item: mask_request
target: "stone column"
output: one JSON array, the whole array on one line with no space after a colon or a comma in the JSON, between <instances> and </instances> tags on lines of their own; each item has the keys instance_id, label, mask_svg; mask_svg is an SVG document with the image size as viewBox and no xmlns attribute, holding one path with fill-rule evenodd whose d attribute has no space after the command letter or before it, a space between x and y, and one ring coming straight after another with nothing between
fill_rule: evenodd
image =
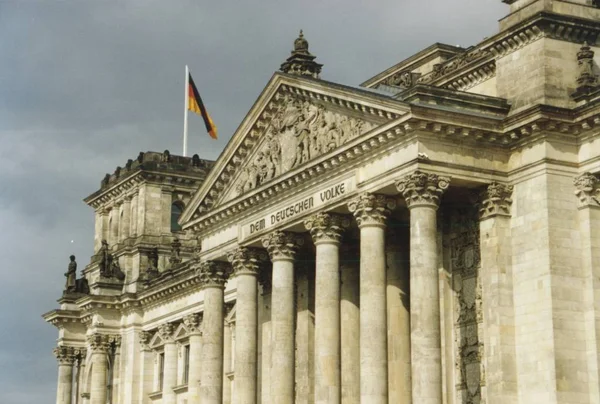
<instances>
[{"instance_id":1,"label":"stone column","mask_svg":"<svg viewBox=\"0 0 600 404\"><path fill-rule=\"evenodd\" d=\"M85 373L87 352L85 348L74 348L74 353L77 363L77 374L76 376L77 386L75 390L75 397L77 397L76 402L79 403L83 403L83 400L77 401L80 396L86 391L85 381L86 371Z\"/></svg>"},{"instance_id":2,"label":"stone column","mask_svg":"<svg viewBox=\"0 0 600 404\"><path fill-rule=\"evenodd\" d=\"M351 240L346 240L341 246L340 268L341 276L341 299L340 304L341 330L341 404L360 404L360 314L359 309L360 305L359 276L360 266L359 245Z\"/></svg>"},{"instance_id":3,"label":"stone column","mask_svg":"<svg viewBox=\"0 0 600 404\"><path fill-rule=\"evenodd\" d=\"M137 229L138 217L137 213L138 211L138 195L136 192L132 197L130 208L130 230L129 232L130 236L134 236L134 237L138 235Z\"/></svg>"},{"instance_id":4,"label":"stone column","mask_svg":"<svg viewBox=\"0 0 600 404\"><path fill-rule=\"evenodd\" d=\"M120 240L122 241L126 239L130 236L131 220L131 201L132 197L129 195L125 197L123 204L123 212L122 219L120 225Z\"/></svg>"},{"instance_id":5,"label":"stone column","mask_svg":"<svg viewBox=\"0 0 600 404\"><path fill-rule=\"evenodd\" d=\"M511 221L510 214L512 186L493 183L482 192L480 198L480 234L481 270L479 274L481 280L484 333L481 337L484 342L484 361L486 368L487 404L516 404L518 399L514 323L514 314L511 255Z\"/></svg>"},{"instance_id":6,"label":"stone column","mask_svg":"<svg viewBox=\"0 0 600 404\"><path fill-rule=\"evenodd\" d=\"M340 348L340 279L339 248L344 227L348 227L350 222L342 216L328 213L318 213L304 221L304 225L309 230L316 248L315 293L315 366L314 385L314 404L337 404L341 403Z\"/></svg>"},{"instance_id":7,"label":"stone column","mask_svg":"<svg viewBox=\"0 0 600 404\"><path fill-rule=\"evenodd\" d=\"M73 377L73 366L75 358L74 354L74 350L72 347L60 346L55 348L53 352L57 359L58 363L58 376L57 395L56 404L72 404L73 385L72 383Z\"/></svg>"},{"instance_id":8,"label":"stone column","mask_svg":"<svg viewBox=\"0 0 600 404\"><path fill-rule=\"evenodd\" d=\"M177 384L177 363L178 351L176 343L173 338L174 328L173 324L169 323L159 325L158 332L164 343L163 383L162 388L162 404L176 404L176 393L172 390Z\"/></svg>"},{"instance_id":9,"label":"stone column","mask_svg":"<svg viewBox=\"0 0 600 404\"><path fill-rule=\"evenodd\" d=\"M88 344L91 351L91 357L92 367L91 371L90 402L92 404L106 404L107 398L107 376L108 364L109 336L96 333L88 336Z\"/></svg>"},{"instance_id":10,"label":"stone column","mask_svg":"<svg viewBox=\"0 0 600 404\"><path fill-rule=\"evenodd\" d=\"M354 214L360 230L360 361L360 386L361 402L373 404L388 404L387 331L386 267L385 244L385 222L391 211L396 205L395 200L384 195L365 193L348 203L349 210Z\"/></svg>"},{"instance_id":11,"label":"stone column","mask_svg":"<svg viewBox=\"0 0 600 404\"><path fill-rule=\"evenodd\" d=\"M410 261L411 357L412 401L419 404L442 404L442 383L439 284L437 244L437 211L440 201L440 197L449 185L450 179L432 174L417 171L396 182L396 187L405 200L410 212Z\"/></svg>"},{"instance_id":12,"label":"stone column","mask_svg":"<svg viewBox=\"0 0 600 404\"><path fill-rule=\"evenodd\" d=\"M139 335L139 340L141 355L140 373L141 375L139 379L139 401L133 404L146 404L147 400L148 394L153 392L153 382L154 354L148 345L150 342L152 335L150 332L145 331L141 331Z\"/></svg>"},{"instance_id":13,"label":"stone column","mask_svg":"<svg viewBox=\"0 0 600 404\"><path fill-rule=\"evenodd\" d=\"M237 287L236 315L235 356L234 372L235 376L235 389L233 403L238 404L256 404L257 396L257 346L258 324L258 287L257 278L261 265L267 258L266 253L262 250L254 248L242 247L228 254L228 259L232 265Z\"/></svg>"},{"instance_id":14,"label":"stone column","mask_svg":"<svg viewBox=\"0 0 600 404\"><path fill-rule=\"evenodd\" d=\"M113 364L111 385L112 387L112 402L115 403L120 401L119 396L120 392L119 391L121 376L121 335L109 335L109 345L114 347L114 359Z\"/></svg>"},{"instance_id":15,"label":"stone column","mask_svg":"<svg viewBox=\"0 0 600 404\"><path fill-rule=\"evenodd\" d=\"M271 321L271 366L270 377L271 389L270 398L272 403L283 404L294 404L295 365L294 338L294 318L295 314L294 295L294 259L298 246L301 242L301 238L294 233L276 231L261 239L269 254L273 265L271 300L272 304Z\"/></svg>"},{"instance_id":16,"label":"stone column","mask_svg":"<svg viewBox=\"0 0 600 404\"><path fill-rule=\"evenodd\" d=\"M202 366L201 358L202 348L202 334L201 330L202 316L199 314L192 314L185 317L183 320L188 332L189 338L189 360L188 387L187 398L188 404L200 404L200 377Z\"/></svg>"},{"instance_id":17,"label":"stone column","mask_svg":"<svg viewBox=\"0 0 600 404\"><path fill-rule=\"evenodd\" d=\"M202 404L221 404L223 399L223 354L224 346L223 335L224 321L223 304L224 288L228 272L227 264L215 261L201 262L197 271L204 295L204 304L202 350L202 361L200 393Z\"/></svg>"},{"instance_id":18,"label":"stone column","mask_svg":"<svg viewBox=\"0 0 600 404\"><path fill-rule=\"evenodd\" d=\"M260 403L267 403L271 402L270 397L270 390L271 344L271 285L272 275L270 271L265 270L260 272L259 281L262 287L261 322L261 345L260 382Z\"/></svg>"}]
</instances>

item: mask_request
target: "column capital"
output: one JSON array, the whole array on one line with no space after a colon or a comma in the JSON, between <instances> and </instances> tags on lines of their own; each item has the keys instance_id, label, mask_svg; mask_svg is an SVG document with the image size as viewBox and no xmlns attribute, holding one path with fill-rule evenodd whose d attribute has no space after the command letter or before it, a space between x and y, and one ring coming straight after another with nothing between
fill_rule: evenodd
<instances>
[{"instance_id":1,"label":"column capital","mask_svg":"<svg viewBox=\"0 0 600 404\"><path fill-rule=\"evenodd\" d=\"M73 347L63 346L59 346L54 348L53 352L60 366L61 365L66 365L70 366L73 365L76 358L75 353Z\"/></svg>"},{"instance_id":2,"label":"column capital","mask_svg":"<svg viewBox=\"0 0 600 404\"><path fill-rule=\"evenodd\" d=\"M149 346L152 337L152 333L148 331L141 331L139 335L139 341L141 348L142 351L146 351L150 349Z\"/></svg>"},{"instance_id":3,"label":"column capital","mask_svg":"<svg viewBox=\"0 0 600 404\"><path fill-rule=\"evenodd\" d=\"M322 242L337 243L338 245L341 241L343 230L349 227L350 221L346 216L337 214L322 212L320 212L304 220L304 225L311 235L315 244Z\"/></svg>"},{"instance_id":4,"label":"column capital","mask_svg":"<svg viewBox=\"0 0 600 404\"><path fill-rule=\"evenodd\" d=\"M505 216L510 217L510 209L512 202L511 195L512 197L513 186L494 182L487 186L481 193L479 197L480 202L479 213L480 220L498 216Z\"/></svg>"},{"instance_id":5,"label":"column capital","mask_svg":"<svg viewBox=\"0 0 600 404\"><path fill-rule=\"evenodd\" d=\"M183 322L187 330L189 335L201 335L201 331L202 315L198 313L195 313L188 315L183 318Z\"/></svg>"},{"instance_id":6,"label":"column capital","mask_svg":"<svg viewBox=\"0 0 600 404\"><path fill-rule=\"evenodd\" d=\"M109 335L102 334L98 333L95 333L87 336L87 342L90 349L92 353L105 353L110 349Z\"/></svg>"},{"instance_id":7,"label":"column capital","mask_svg":"<svg viewBox=\"0 0 600 404\"><path fill-rule=\"evenodd\" d=\"M575 195L579 198L579 207L600 206L600 180L593 173L586 172L574 179L574 184L576 188Z\"/></svg>"},{"instance_id":8,"label":"column capital","mask_svg":"<svg viewBox=\"0 0 600 404\"><path fill-rule=\"evenodd\" d=\"M200 262L196 270L197 275L199 278L202 288L215 287L223 288L228 278L230 271L229 265L226 263L218 261L203 261L205 262Z\"/></svg>"},{"instance_id":9,"label":"column capital","mask_svg":"<svg viewBox=\"0 0 600 404\"><path fill-rule=\"evenodd\" d=\"M165 323L158 326L158 333L161 338L165 343L169 343L174 342L173 336L174 334L175 328L173 324L171 323Z\"/></svg>"},{"instance_id":10,"label":"column capital","mask_svg":"<svg viewBox=\"0 0 600 404\"><path fill-rule=\"evenodd\" d=\"M303 239L295 233L282 231L275 231L263 237L261 241L263 245L267 250L272 260L279 260L284 259L293 260L299 246L303 244Z\"/></svg>"},{"instance_id":11,"label":"column capital","mask_svg":"<svg viewBox=\"0 0 600 404\"><path fill-rule=\"evenodd\" d=\"M396 206L396 199L384 195L365 192L348 203L348 207L350 211L355 217L359 227L368 226L384 226L387 218Z\"/></svg>"},{"instance_id":12,"label":"column capital","mask_svg":"<svg viewBox=\"0 0 600 404\"><path fill-rule=\"evenodd\" d=\"M449 187L450 181L449 177L440 176L430 173L426 173L418 170L395 182L396 187L404 199L409 209L414 207L423 206L428 206L437 209L439 206L441 194Z\"/></svg>"},{"instance_id":13,"label":"column capital","mask_svg":"<svg viewBox=\"0 0 600 404\"><path fill-rule=\"evenodd\" d=\"M240 247L227 253L227 257L232 266L234 275L253 275L257 276L260 272L261 268L268 259L267 252L260 248L248 247Z\"/></svg>"}]
</instances>

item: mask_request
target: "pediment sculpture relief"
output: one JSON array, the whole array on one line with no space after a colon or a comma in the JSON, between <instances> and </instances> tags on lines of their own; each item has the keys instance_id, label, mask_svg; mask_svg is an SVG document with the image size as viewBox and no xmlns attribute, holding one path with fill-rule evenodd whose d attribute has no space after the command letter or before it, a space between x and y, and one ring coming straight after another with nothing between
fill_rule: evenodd
<instances>
[{"instance_id":1,"label":"pediment sculpture relief","mask_svg":"<svg viewBox=\"0 0 600 404\"><path fill-rule=\"evenodd\" d=\"M259 143L255 151L251 154L247 163L243 168L234 188L234 197L249 191L269 181L275 177L337 148L373 128L373 124L357 118L345 116L325 109L323 105L316 105L303 100L285 97L278 110L274 113L270 123L266 129L263 142Z\"/></svg>"}]
</instances>

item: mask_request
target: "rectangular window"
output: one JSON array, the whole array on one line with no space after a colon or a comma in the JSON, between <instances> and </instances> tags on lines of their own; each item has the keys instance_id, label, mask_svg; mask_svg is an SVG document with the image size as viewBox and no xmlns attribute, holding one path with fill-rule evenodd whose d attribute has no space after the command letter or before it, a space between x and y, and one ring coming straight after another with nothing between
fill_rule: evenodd
<instances>
[{"instance_id":1,"label":"rectangular window","mask_svg":"<svg viewBox=\"0 0 600 404\"><path fill-rule=\"evenodd\" d=\"M190 346L185 344L184 349L184 361L183 380L183 384L187 384L188 382L189 377L190 353Z\"/></svg>"},{"instance_id":2,"label":"rectangular window","mask_svg":"<svg viewBox=\"0 0 600 404\"><path fill-rule=\"evenodd\" d=\"M164 353L160 353L159 356L159 364L158 362L159 368L159 391L161 391L163 390L164 370Z\"/></svg>"}]
</instances>

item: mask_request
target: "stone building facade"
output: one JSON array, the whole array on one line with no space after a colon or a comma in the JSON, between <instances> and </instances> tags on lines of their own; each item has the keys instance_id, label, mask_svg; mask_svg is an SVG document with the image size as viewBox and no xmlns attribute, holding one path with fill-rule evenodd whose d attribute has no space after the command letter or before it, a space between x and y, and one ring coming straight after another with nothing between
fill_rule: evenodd
<instances>
[{"instance_id":1,"label":"stone building facade","mask_svg":"<svg viewBox=\"0 0 600 404\"><path fill-rule=\"evenodd\" d=\"M216 162L148 152L104 179L101 189L85 200L96 212L95 255L77 280L74 256L66 274L67 281L59 308L43 316L59 329L57 403L267 404L381 404L385 403L456 404L600 404L600 109L599 64L600 4L592 0L508 0L509 14L500 21L498 33L467 49L436 43L354 88L326 81L301 32L288 59L272 77Z\"/></svg>"}]
</instances>

